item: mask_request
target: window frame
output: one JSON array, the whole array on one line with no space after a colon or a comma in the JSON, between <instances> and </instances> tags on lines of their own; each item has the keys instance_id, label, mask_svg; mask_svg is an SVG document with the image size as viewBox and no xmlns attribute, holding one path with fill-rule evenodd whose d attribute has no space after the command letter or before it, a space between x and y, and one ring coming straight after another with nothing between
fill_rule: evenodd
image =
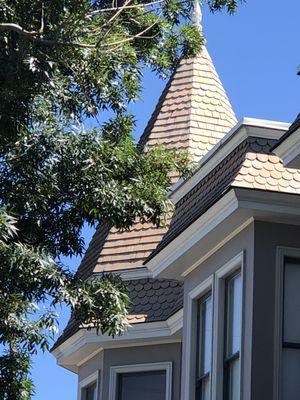
<instances>
[{"instance_id":1,"label":"window frame","mask_svg":"<svg viewBox=\"0 0 300 400\"><path fill-rule=\"evenodd\" d=\"M244 323L245 283L245 261L246 251L242 250L222 266L201 283L191 290L187 295L187 301L185 305L186 313L186 319L185 324L186 328L185 339L183 343L183 359L182 368L183 372L182 381L182 398L189 400L195 400L196 374L192 371L196 371L196 343L197 339L195 334L197 321L196 314L196 301L210 291L212 292L213 317L212 326L213 331L212 338L212 359L211 382L211 400L223 399L224 349L224 334L225 312L224 304L225 288L225 279L237 271L241 271L242 293L241 342L240 349L240 367L241 397L242 395L243 363L243 349L244 345L243 341Z\"/></svg>"},{"instance_id":2,"label":"window frame","mask_svg":"<svg viewBox=\"0 0 300 400\"><path fill-rule=\"evenodd\" d=\"M118 388L118 374L127 373L149 372L156 371L166 371L166 400L172 400L172 361L167 362L160 362L152 363L136 364L115 366L111 366L110 371L109 394L109 400L117 400Z\"/></svg>"},{"instance_id":3,"label":"window frame","mask_svg":"<svg viewBox=\"0 0 300 400\"><path fill-rule=\"evenodd\" d=\"M201 350L203 347L203 324L200 318L200 308L210 297L212 305L211 313L212 311L211 326L213 331L213 293L211 289L197 299L196 298L197 306L197 315L196 322L197 320L196 339L196 359L195 370L196 374L195 379L195 398L197 390L202 388L203 381L207 378L209 378L210 390L211 393L212 360L212 336L211 339L211 353L210 368L210 372L204 373L200 375L198 372L201 372L202 357Z\"/></svg>"},{"instance_id":4,"label":"window frame","mask_svg":"<svg viewBox=\"0 0 300 400\"><path fill-rule=\"evenodd\" d=\"M83 379L78 382L78 400L85 400L83 394L84 389L88 388L91 385L95 383L96 383L96 400L98 400L99 396L99 372L98 370L96 371L87 377Z\"/></svg>"},{"instance_id":5,"label":"window frame","mask_svg":"<svg viewBox=\"0 0 300 400\"><path fill-rule=\"evenodd\" d=\"M196 392L196 364L197 360L196 356L197 336L197 308L198 300L210 292L212 293L213 311L214 313L214 287L213 289L214 282L214 278L213 274L189 292L186 306L187 322L187 332L186 337L183 343L183 351L184 357L182 365L183 377L182 394L182 398L190 400L194 400ZM214 325L214 316L213 318L212 325Z\"/></svg>"},{"instance_id":6,"label":"window frame","mask_svg":"<svg viewBox=\"0 0 300 400\"><path fill-rule=\"evenodd\" d=\"M233 272L233 273L226 277L224 282L225 288L224 293L225 297L224 317L224 344L223 375L223 396L224 400L228 400L229 396L229 380L230 368L236 360L240 360L240 369L241 367L241 356L242 334L241 335L240 347L239 350L234 352L232 351L228 355L229 342L231 338L232 334L232 330L230 328L229 323L230 313L234 310L231 310L231 305L229 301L231 301L229 290L229 285L230 281L234 280L239 275L241 279L241 285L242 297L243 293L242 270L238 269ZM239 376L241 386L241 375L240 378ZM241 333L242 331L242 325L241 327ZM241 307L241 312L243 310Z\"/></svg>"},{"instance_id":7,"label":"window frame","mask_svg":"<svg viewBox=\"0 0 300 400\"><path fill-rule=\"evenodd\" d=\"M273 392L274 396L274 400L280 400L281 394L282 358L282 350L284 346L283 328L284 320L284 282L285 264L286 260L300 260L300 248L296 248L283 246L277 246L276 252L275 293L275 304L274 349L274 367L273 376L274 388Z\"/></svg>"},{"instance_id":8,"label":"window frame","mask_svg":"<svg viewBox=\"0 0 300 400\"><path fill-rule=\"evenodd\" d=\"M225 298L226 280L239 272L241 275L242 308L241 325L241 338L239 355L240 363L240 372L239 376L240 382L240 398L242 398L243 362L243 349L244 345L243 341L244 325L244 317L245 313L244 309L245 297L244 284L245 276L245 251L243 250L215 272L215 291L214 314L214 325L215 327L213 333L213 365L212 388L212 400L222 399L226 398L225 393L226 389L224 380L225 368L225 347L226 345L224 336L226 321L226 311Z\"/></svg>"}]
</instances>

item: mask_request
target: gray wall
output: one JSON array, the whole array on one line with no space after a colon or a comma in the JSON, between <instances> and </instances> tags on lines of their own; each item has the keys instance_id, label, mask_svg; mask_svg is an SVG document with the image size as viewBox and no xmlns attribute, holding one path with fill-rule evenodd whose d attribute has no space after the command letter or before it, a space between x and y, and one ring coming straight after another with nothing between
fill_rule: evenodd
<instances>
[{"instance_id":1,"label":"gray wall","mask_svg":"<svg viewBox=\"0 0 300 400\"><path fill-rule=\"evenodd\" d=\"M186 306L188 293L226 263L243 250L245 251L244 277L244 333L242 343L243 356L242 361L242 400L272 400L274 396L273 380L274 368L275 292L275 274L277 246L282 246L300 248L300 227L289 225L255 221L251 224L238 235L225 245L206 261L187 276L184 286L185 294L184 300ZM144 346L104 350L82 366L79 371L79 379L82 379L99 369L101 380L100 400L107 400L109 393L109 375L111 366L169 361L173 362L173 400L180 400L181 352L181 343L171 344ZM187 328L185 318L183 334L185 338ZM199 259L204 255L199 254Z\"/></svg>"},{"instance_id":2,"label":"gray wall","mask_svg":"<svg viewBox=\"0 0 300 400\"><path fill-rule=\"evenodd\" d=\"M188 293L242 251L245 251L244 270L244 322L244 330L245 334L242 341L242 347L243 359L242 357L243 369L242 385L243 400L249 400L251 389L251 362L252 340L251 328L252 324L253 284L253 270L254 256L253 252L254 246L254 223L252 223L208 259L192 272L187 277L184 284L184 289L185 293L184 300L185 308L187 304ZM183 341L186 338L188 329L187 324L187 316L185 312L184 319L184 328ZM199 260L203 255L199 254ZM265 400L261 398L260 400Z\"/></svg>"},{"instance_id":3,"label":"gray wall","mask_svg":"<svg viewBox=\"0 0 300 400\"><path fill-rule=\"evenodd\" d=\"M273 387L274 361L274 341L275 319L275 278L276 252L277 246L293 247L300 248L300 226L260 222L255 222L255 246L254 281L253 322L253 343L252 362L253 366L252 373L252 400L269 399L274 399Z\"/></svg>"},{"instance_id":4,"label":"gray wall","mask_svg":"<svg viewBox=\"0 0 300 400\"><path fill-rule=\"evenodd\" d=\"M104 356L103 351L102 351L89 360L81 366L79 367L78 376L78 380L80 381L86 378L97 371L98 371L98 391L99 389L98 397L99 397L101 390L101 386L102 376L103 366Z\"/></svg>"},{"instance_id":5,"label":"gray wall","mask_svg":"<svg viewBox=\"0 0 300 400\"><path fill-rule=\"evenodd\" d=\"M103 351L81 366L79 372L79 380L82 380L96 371L99 370L100 382L100 395L99 400L108 400L109 396L109 385L110 367L135 364L150 363L172 361L173 381L173 396L172 400L180 400L180 387L181 365L181 343L171 343L173 344L149 345L142 346L112 349L108 349Z\"/></svg>"},{"instance_id":6,"label":"gray wall","mask_svg":"<svg viewBox=\"0 0 300 400\"><path fill-rule=\"evenodd\" d=\"M267 222L255 221L200 266L187 276L185 283L185 304L186 306L188 293L241 251L244 250L246 257L244 267L244 302L243 319L244 327L242 345L243 356L242 361L242 400L272 400L274 396L274 341L275 319L275 281L276 255L278 246L300 248L300 226ZM183 340L185 340L187 330L186 315L185 316ZM204 255L199 254L199 259Z\"/></svg>"}]
</instances>

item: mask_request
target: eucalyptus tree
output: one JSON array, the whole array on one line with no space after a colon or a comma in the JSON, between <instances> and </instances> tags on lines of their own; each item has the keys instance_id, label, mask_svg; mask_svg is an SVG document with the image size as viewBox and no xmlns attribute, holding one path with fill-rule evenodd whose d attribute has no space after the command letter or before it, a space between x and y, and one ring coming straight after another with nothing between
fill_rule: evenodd
<instances>
[{"instance_id":1,"label":"eucalyptus tree","mask_svg":"<svg viewBox=\"0 0 300 400\"><path fill-rule=\"evenodd\" d=\"M108 276L93 282L82 281L60 262L59 256L83 254L84 242L81 232L84 224L109 223L121 229L128 229L136 219L161 225L169 205L166 189L170 186L169 172L176 170L184 176L189 172L189 159L185 153L178 154L158 148L145 151L134 141L132 133L135 127L134 117L128 113L128 105L140 98L144 68L149 68L164 78L173 71L181 57L191 57L199 52L203 41L201 30L190 22L193 6L191 0L0 0L0 271L0 398L4 400L30 399L34 389L30 377L30 358L38 348L47 349L57 328L56 305L63 303L69 305L78 323L92 324L101 332L107 331L112 335L122 334L126 328L125 318L129 301L123 285L116 277ZM232 14L238 3L234 0L206 0L212 12L225 9ZM41 307L42 303L51 305L47 311ZM108 110L111 116L108 120L103 120Z\"/></svg>"}]
</instances>

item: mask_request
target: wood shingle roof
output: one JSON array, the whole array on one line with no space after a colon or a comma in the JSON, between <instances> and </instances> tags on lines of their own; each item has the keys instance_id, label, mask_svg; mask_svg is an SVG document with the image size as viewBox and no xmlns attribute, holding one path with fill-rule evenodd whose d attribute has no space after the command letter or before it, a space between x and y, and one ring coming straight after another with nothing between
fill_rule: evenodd
<instances>
[{"instance_id":1,"label":"wood shingle roof","mask_svg":"<svg viewBox=\"0 0 300 400\"><path fill-rule=\"evenodd\" d=\"M172 150L188 150L196 162L211 149L237 122L230 103L206 48L204 48L199 56L193 59L182 60L167 84L140 140L140 145L147 148L159 145L163 145ZM141 267L146 259L155 249L162 239L168 228L158 228L150 224L141 224L137 221L129 231L122 232L104 225L98 228L77 273L83 278L87 278L94 272L122 270ZM178 178L174 177L174 183Z\"/></svg>"}]
</instances>

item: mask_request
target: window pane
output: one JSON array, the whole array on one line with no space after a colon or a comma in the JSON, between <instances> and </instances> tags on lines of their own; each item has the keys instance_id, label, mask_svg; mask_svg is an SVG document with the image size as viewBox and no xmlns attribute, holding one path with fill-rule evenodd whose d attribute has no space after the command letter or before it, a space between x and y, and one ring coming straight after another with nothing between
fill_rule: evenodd
<instances>
[{"instance_id":1,"label":"window pane","mask_svg":"<svg viewBox=\"0 0 300 400\"><path fill-rule=\"evenodd\" d=\"M210 372L211 370L212 346L212 298L211 294L204 298L199 300L199 337L198 342L199 350L198 348L199 360L199 365L198 378Z\"/></svg>"},{"instance_id":2,"label":"window pane","mask_svg":"<svg viewBox=\"0 0 300 400\"><path fill-rule=\"evenodd\" d=\"M233 275L226 280L226 297L225 301L226 305L226 313L225 320L226 328L225 332L226 336L225 341L225 354L224 377L224 384L225 400L240 400L240 357L241 341L242 319L242 278L240 272Z\"/></svg>"},{"instance_id":3,"label":"window pane","mask_svg":"<svg viewBox=\"0 0 300 400\"><path fill-rule=\"evenodd\" d=\"M299 400L300 388L300 350L294 349L290 349L284 348L282 356L282 393L281 400Z\"/></svg>"},{"instance_id":4,"label":"window pane","mask_svg":"<svg viewBox=\"0 0 300 400\"><path fill-rule=\"evenodd\" d=\"M285 265L284 288L284 341L292 343L300 343L300 327L299 318L294 316L300 316L300 264L295 262L286 262Z\"/></svg>"},{"instance_id":5,"label":"window pane","mask_svg":"<svg viewBox=\"0 0 300 400\"><path fill-rule=\"evenodd\" d=\"M96 400L96 383L93 383L93 384L84 389L85 393L84 399L87 400Z\"/></svg>"},{"instance_id":6,"label":"window pane","mask_svg":"<svg viewBox=\"0 0 300 400\"><path fill-rule=\"evenodd\" d=\"M241 275L240 273L230 278L227 282L227 346L227 357L228 357L240 351L241 338L242 316L242 282Z\"/></svg>"},{"instance_id":7,"label":"window pane","mask_svg":"<svg viewBox=\"0 0 300 400\"><path fill-rule=\"evenodd\" d=\"M152 371L150 372L126 373L118 375L118 400L166 400L166 371Z\"/></svg>"},{"instance_id":8,"label":"window pane","mask_svg":"<svg viewBox=\"0 0 300 400\"><path fill-rule=\"evenodd\" d=\"M231 400L239 400L240 398L240 361L239 359L235 359L229 364L228 369L229 367L228 376L228 399Z\"/></svg>"}]
</instances>

